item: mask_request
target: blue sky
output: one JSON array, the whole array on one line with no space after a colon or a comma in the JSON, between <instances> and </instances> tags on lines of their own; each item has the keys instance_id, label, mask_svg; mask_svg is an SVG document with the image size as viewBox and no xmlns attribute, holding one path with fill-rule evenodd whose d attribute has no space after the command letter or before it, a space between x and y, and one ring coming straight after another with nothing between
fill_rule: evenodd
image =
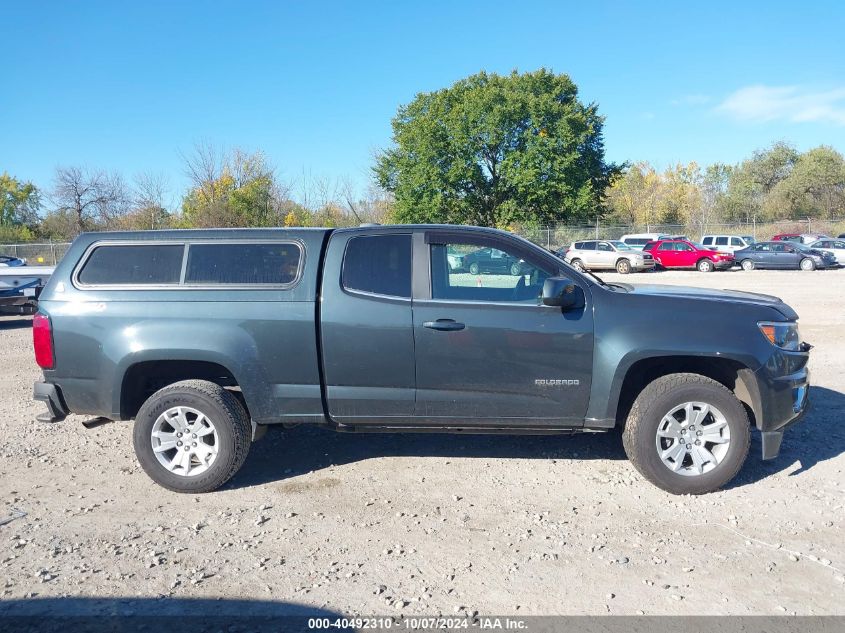
<instances>
[{"instance_id":1,"label":"blue sky","mask_svg":"<svg viewBox=\"0 0 845 633\"><path fill-rule=\"evenodd\" d=\"M609 161L648 160L662 168L676 161L735 162L776 140L789 140L801 150L824 143L845 152L845 5L836 2L696 3L603 2L346 2L68 2L0 1L0 54L4 63L0 103L0 169L48 189L56 165L77 165L118 170L128 178L141 171L168 173L174 201L186 185L180 155L201 139L222 146L265 150L282 179L300 183L304 174L367 183L373 152L390 143L390 121L398 105L409 102L417 92L435 90L482 69L501 73L545 67L572 76L584 101L595 101L606 118L605 141Z\"/></svg>"}]
</instances>

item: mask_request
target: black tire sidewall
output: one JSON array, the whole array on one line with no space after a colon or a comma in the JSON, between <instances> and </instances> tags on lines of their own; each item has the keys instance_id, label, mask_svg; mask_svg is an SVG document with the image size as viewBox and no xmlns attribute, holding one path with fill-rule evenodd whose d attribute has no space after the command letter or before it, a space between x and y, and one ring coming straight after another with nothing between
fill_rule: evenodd
<instances>
[{"instance_id":1,"label":"black tire sidewall","mask_svg":"<svg viewBox=\"0 0 845 633\"><path fill-rule=\"evenodd\" d=\"M755 266L753 260L747 259L745 260L743 260L743 261L740 265L743 270L749 271L754 270ZM746 268L746 263L748 263L748 265Z\"/></svg>"},{"instance_id":2,"label":"black tire sidewall","mask_svg":"<svg viewBox=\"0 0 845 633\"><path fill-rule=\"evenodd\" d=\"M479 274L480 270L479 264L475 263L471 263L469 266L469 270L470 274Z\"/></svg>"},{"instance_id":3,"label":"black tire sidewall","mask_svg":"<svg viewBox=\"0 0 845 633\"><path fill-rule=\"evenodd\" d=\"M698 494L718 489L734 477L746 459L750 442L748 417L742 405L730 392L712 385L700 384L683 386L661 395L645 405L635 441L641 460L641 464L662 489L678 494ZM676 406L691 401L704 402L716 407L725 415L731 434L731 440L728 452L722 462L711 471L697 476L685 476L673 472L661 461L656 448L656 436L658 427L664 415Z\"/></svg>"},{"instance_id":4,"label":"black tire sidewall","mask_svg":"<svg viewBox=\"0 0 845 633\"><path fill-rule=\"evenodd\" d=\"M620 274L628 274L631 269L630 263L626 260L620 260L616 266L617 272Z\"/></svg>"},{"instance_id":5,"label":"black tire sidewall","mask_svg":"<svg viewBox=\"0 0 845 633\"><path fill-rule=\"evenodd\" d=\"M141 466L150 478L160 485L172 491L188 493L205 491L219 487L229 478L235 458L235 437L234 424L229 412L213 399L193 389L187 388L154 395L142 407L134 423L133 440L136 456ZM169 471L159 462L154 453L151 440L151 432L157 418L165 411L176 406L191 407L203 413L212 421L216 429L219 443L217 456L211 467L200 475L189 477L180 476Z\"/></svg>"},{"instance_id":6,"label":"black tire sidewall","mask_svg":"<svg viewBox=\"0 0 845 633\"><path fill-rule=\"evenodd\" d=\"M712 263L709 259L704 259L699 262L697 267L700 272L711 272L714 267Z\"/></svg>"},{"instance_id":7,"label":"black tire sidewall","mask_svg":"<svg viewBox=\"0 0 845 633\"><path fill-rule=\"evenodd\" d=\"M807 258L803 258L799 264L799 268L803 271L811 271L815 270L815 264L812 259ZM809 266L805 268L804 262L809 262Z\"/></svg>"}]
</instances>

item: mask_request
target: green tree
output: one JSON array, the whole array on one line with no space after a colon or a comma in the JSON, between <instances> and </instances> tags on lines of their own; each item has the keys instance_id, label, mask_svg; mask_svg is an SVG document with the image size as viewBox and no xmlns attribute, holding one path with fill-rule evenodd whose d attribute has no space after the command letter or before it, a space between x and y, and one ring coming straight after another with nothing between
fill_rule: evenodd
<instances>
[{"instance_id":1,"label":"green tree","mask_svg":"<svg viewBox=\"0 0 845 633\"><path fill-rule=\"evenodd\" d=\"M185 158L187 171L193 181L192 187L183 200L180 226L193 227L223 227L278 226L283 224L285 215L281 207L284 197L283 193L275 180L273 171L262 152L248 153L237 150L221 157L209 145L198 145L191 156Z\"/></svg>"},{"instance_id":2,"label":"green tree","mask_svg":"<svg viewBox=\"0 0 845 633\"><path fill-rule=\"evenodd\" d=\"M513 222L548 223L594 218L602 210L603 194L616 167L605 163L602 130L604 121L594 104L583 104L578 100L577 88L567 75L556 75L544 69L535 72L503 76L481 72L436 92L419 94L409 105L401 106L393 122L393 146L379 155L373 172L379 185L395 195L394 218L401 222L447 222L499 227Z\"/></svg>"},{"instance_id":3,"label":"green tree","mask_svg":"<svg viewBox=\"0 0 845 633\"><path fill-rule=\"evenodd\" d=\"M779 182L772 192L770 206L774 209L779 210L781 215L792 218L815 217L833 218L845 212L845 160L842 155L831 147L821 146L800 154L789 176Z\"/></svg>"},{"instance_id":4,"label":"green tree","mask_svg":"<svg viewBox=\"0 0 845 633\"><path fill-rule=\"evenodd\" d=\"M38 224L38 212L40 208L40 195L38 189L30 182L20 182L4 171L0 176L0 226L9 227L15 226L32 228Z\"/></svg>"}]
</instances>

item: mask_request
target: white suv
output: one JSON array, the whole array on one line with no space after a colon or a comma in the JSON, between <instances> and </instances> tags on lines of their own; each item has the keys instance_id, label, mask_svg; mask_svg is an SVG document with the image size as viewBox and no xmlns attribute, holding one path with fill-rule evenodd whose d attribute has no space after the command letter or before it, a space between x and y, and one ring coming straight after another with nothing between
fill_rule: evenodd
<instances>
[{"instance_id":1,"label":"white suv","mask_svg":"<svg viewBox=\"0 0 845 633\"><path fill-rule=\"evenodd\" d=\"M626 274L632 271L650 270L654 268L654 259L650 253L637 251L621 241L601 240L586 240L574 242L564 255L565 260L579 270L602 269L613 269L622 274Z\"/></svg>"},{"instance_id":2,"label":"white suv","mask_svg":"<svg viewBox=\"0 0 845 633\"><path fill-rule=\"evenodd\" d=\"M705 235L702 239L701 243L705 248L722 252L733 252L744 249L755 243L754 237L748 236L725 235Z\"/></svg>"}]
</instances>

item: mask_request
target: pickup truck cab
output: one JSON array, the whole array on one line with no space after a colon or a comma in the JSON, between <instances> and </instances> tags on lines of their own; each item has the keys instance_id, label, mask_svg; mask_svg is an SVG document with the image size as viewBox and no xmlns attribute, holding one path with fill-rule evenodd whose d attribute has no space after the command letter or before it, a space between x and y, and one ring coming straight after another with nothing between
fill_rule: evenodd
<instances>
[{"instance_id":1,"label":"pickup truck cab","mask_svg":"<svg viewBox=\"0 0 845 633\"><path fill-rule=\"evenodd\" d=\"M808 399L808 346L800 341L796 313L777 298L758 294L649 285L608 284L574 268L540 247L503 231L465 226L407 225L332 229L236 229L83 234L76 239L42 293L33 328L35 355L44 375L33 391L49 410L38 419L57 423L71 412L120 421L134 420L134 449L143 468L159 485L180 492L210 492L225 483L242 465L251 442L269 425L316 424L347 432L383 431L562 434L622 430L625 448L635 467L650 481L672 493L704 493L720 487L736 475L746 458L752 426L761 431L764 459L777 456L784 429L800 418ZM509 267L469 270L452 263L485 249L495 249L521 265L517 275Z\"/></svg>"}]
</instances>

